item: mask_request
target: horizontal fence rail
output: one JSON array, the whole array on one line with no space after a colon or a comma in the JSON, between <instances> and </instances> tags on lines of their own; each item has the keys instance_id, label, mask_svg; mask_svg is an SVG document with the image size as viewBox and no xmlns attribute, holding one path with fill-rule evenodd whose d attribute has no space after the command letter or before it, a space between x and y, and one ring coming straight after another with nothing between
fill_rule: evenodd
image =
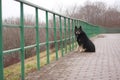
<instances>
[{"instance_id":1,"label":"horizontal fence rail","mask_svg":"<svg viewBox=\"0 0 120 80\"><path fill-rule=\"evenodd\" d=\"M46 56L47 58L46 63L49 64L50 62L50 44L54 43L55 47L56 59L57 60L59 59L58 50L59 50L58 45L58 43L60 43L60 47L61 55L64 56L67 52L75 49L77 45L74 43L76 42L74 34L74 29L75 25L79 26L81 25L86 33L90 37L94 36L100 33L100 27L98 26L96 26L81 20L68 17L52 11L46 9L34 4L24 0L15 0L20 3L20 25L10 24L2 24L2 3L1 1L3 0L0 0L0 79L3 80L4 80L4 74L3 55L12 53L18 51L20 52L21 68L21 80L24 80L25 78L25 50L28 49L32 48L36 48L36 55L37 61L36 59L37 65L37 69L40 70L40 64L41 66L40 59L40 46L45 45L46 45ZM3 27L10 28L19 28L20 30L20 47L18 48L11 49L7 50L3 50ZM24 5L27 5L33 7L35 10L35 20L36 18L35 26L26 26L24 23ZM25 40L24 34L25 28L34 28L36 33L36 40L35 44L29 45L30 46L25 46L24 38ZM45 20L46 26L44 27L40 27L39 24L39 15L38 11L41 10L45 12L46 19ZM46 32L46 41L41 43L40 40L43 37L39 37L40 34L39 29L42 29L40 28L44 28ZM54 33L54 40L52 41L49 40L49 30L52 29L53 29ZM49 21L48 16L50 14L52 14L53 18L53 27L49 27ZM59 27L56 26L56 21L57 17L59 21ZM57 34L58 36L57 30L59 30L60 39L58 41L57 36ZM69 42L69 46L68 44Z\"/></svg>"}]
</instances>

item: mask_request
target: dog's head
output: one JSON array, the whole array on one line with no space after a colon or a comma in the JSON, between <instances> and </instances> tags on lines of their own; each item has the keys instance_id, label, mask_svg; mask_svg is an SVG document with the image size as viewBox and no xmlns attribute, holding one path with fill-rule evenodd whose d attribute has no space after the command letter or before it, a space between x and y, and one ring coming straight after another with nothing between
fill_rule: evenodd
<instances>
[{"instance_id":1,"label":"dog's head","mask_svg":"<svg viewBox=\"0 0 120 80\"><path fill-rule=\"evenodd\" d=\"M82 30L82 29L81 25L78 29L77 26L75 26L75 30L73 31L75 31L75 35L77 35L81 34Z\"/></svg>"}]
</instances>

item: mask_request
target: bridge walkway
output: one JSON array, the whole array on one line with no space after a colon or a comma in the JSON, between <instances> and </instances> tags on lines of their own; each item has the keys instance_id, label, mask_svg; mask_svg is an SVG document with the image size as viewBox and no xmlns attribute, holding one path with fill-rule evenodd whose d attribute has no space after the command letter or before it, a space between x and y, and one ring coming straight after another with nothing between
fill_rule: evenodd
<instances>
[{"instance_id":1,"label":"bridge walkway","mask_svg":"<svg viewBox=\"0 0 120 80\"><path fill-rule=\"evenodd\" d=\"M74 51L68 54L64 57L60 58L59 60L52 63L48 65L43 67L40 71L32 72L34 73L29 73L29 74L26 78L26 80L120 80L120 34L102 34L98 36L97 37L97 38L93 40L94 43L96 47L96 52L94 53L82 53L76 52Z\"/></svg>"}]
</instances>

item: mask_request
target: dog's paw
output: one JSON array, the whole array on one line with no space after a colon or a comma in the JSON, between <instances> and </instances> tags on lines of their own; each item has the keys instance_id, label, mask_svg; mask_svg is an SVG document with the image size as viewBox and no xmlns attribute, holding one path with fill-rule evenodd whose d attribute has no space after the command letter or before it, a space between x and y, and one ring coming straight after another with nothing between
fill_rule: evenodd
<instances>
[{"instance_id":1,"label":"dog's paw","mask_svg":"<svg viewBox=\"0 0 120 80\"><path fill-rule=\"evenodd\" d=\"M86 49L82 49L82 52L85 52Z\"/></svg>"},{"instance_id":2,"label":"dog's paw","mask_svg":"<svg viewBox=\"0 0 120 80\"><path fill-rule=\"evenodd\" d=\"M83 47L80 51L81 53L85 52L86 49L83 49Z\"/></svg>"},{"instance_id":3,"label":"dog's paw","mask_svg":"<svg viewBox=\"0 0 120 80\"><path fill-rule=\"evenodd\" d=\"M82 53L82 49L80 49L79 52Z\"/></svg>"}]
</instances>

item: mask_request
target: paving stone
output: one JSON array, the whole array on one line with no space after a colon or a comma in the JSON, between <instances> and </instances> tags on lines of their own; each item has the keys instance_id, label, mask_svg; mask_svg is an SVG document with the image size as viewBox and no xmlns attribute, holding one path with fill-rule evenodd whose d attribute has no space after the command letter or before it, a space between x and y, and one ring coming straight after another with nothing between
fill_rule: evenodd
<instances>
[{"instance_id":1,"label":"paving stone","mask_svg":"<svg viewBox=\"0 0 120 80\"><path fill-rule=\"evenodd\" d=\"M64 57L59 59L59 60L52 63L43 67L40 71L32 72L34 73L29 73L27 77L26 76L26 80L120 80L120 46L120 34L101 34L99 37L94 40L94 43L96 47L96 52L94 53L82 53L76 52L74 51L68 54ZM100 37L100 36L104 36L105 37Z\"/></svg>"}]
</instances>

